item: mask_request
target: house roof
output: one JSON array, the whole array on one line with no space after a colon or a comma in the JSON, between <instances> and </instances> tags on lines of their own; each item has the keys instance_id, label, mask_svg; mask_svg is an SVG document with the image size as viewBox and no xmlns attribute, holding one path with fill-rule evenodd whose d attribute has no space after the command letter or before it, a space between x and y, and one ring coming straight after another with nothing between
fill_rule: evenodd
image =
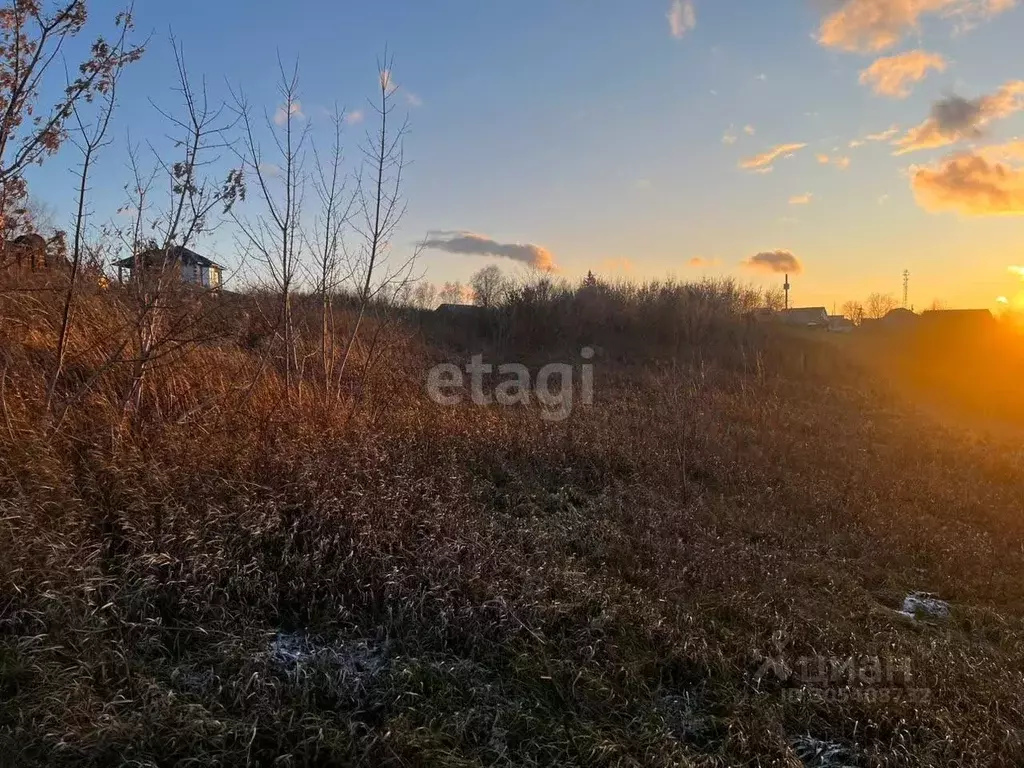
<instances>
[{"instance_id":1,"label":"house roof","mask_svg":"<svg viewBox=\"0 0 1024 768\"><path fill-rule=\"evenodd\" d=\"M210 268L223 269L223 267L209 259L183 246L176 246L168 250L169 261L173 263L179 262L186 265ZM151 265L164 261L164 249L150 249L139 254L138 258L130 257L115 262L113 266L125 268L134 268L137 261L146 265Z\"/></svg>"},{"instance_id":2,"label":"house roof","mask_svg":"<svg viewBox=\"0 0 1024 768\"><path fill-rule=\"evenodd\" d=\"M798 324L804 324L823 323L828 321L828 313L826 307L805 307L785 310L779 313L782 320L787 323Z\"/></svg>"}]
</instances>

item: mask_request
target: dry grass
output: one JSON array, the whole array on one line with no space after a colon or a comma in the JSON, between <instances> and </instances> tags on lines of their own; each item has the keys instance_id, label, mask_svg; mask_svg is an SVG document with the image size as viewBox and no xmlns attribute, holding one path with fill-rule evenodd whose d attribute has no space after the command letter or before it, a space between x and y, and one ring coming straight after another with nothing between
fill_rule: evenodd
<instances>
[{"instance_id":1,"label":"dry grass","mask_svg":"<svg viewBox=\"0 0 1024 768\"><path fill-rule=\"evenodd\" d=\"M737 315L751 299L731 286L602 287L576 296L542 287L478 328L451 328L411 315L372 326L387 353L336 409L321 408L312 383L287 406L272 364L261 364L272 342L250 331L235 306L217 341L178 352L147 383L145 412L127 428L118 407L125 374L116 366L78 403L59 434L51 432L40 404L53 348L51 307L43 297L4 301L0 349L5 404L0 441L0 762L14 766L667 765L1017 765L1024 762L1022 730L1024 477L1019 442L968 434L919 417L881 383L826 345L774 337ZM429 361L483 351L493 360L572 361L583 343L598 345L596 403L555 424L528 408L439 407L421 389ZM827 658L898 666L895 680L818 682L764 673L763 659ZM85 302L71 369L85 379L119 331L111 296L95 295ZM905 594L932 591L953 606L947 620L913 620L897 614Z\"/></svg>"}]
</instances>

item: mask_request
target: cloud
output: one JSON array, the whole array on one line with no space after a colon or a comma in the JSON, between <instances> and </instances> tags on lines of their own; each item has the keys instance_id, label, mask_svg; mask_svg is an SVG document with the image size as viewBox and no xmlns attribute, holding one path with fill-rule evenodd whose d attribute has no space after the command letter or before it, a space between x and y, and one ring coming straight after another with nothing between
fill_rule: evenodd
<instances>
[{"instance_id":1,"label":"cloud","mask_svg":"<svg viewBox=\"0 0 1024 768\"><path fill-rule=\"evenodd\" d=\"M921 81L933 70L943 73L949 64L943 56L919 50L915 50L901 54L877 59L866 69L861 72L859 80L861 84L870 86L875 94L892 98L906 98L910 93L910 85Z\"/></svg>"},{"instance_id":2,"label":"cloud","mask_svg":"<svg viewBox=\"0 0 1024 768\"><path fill-rule=\"evenodd\" d=\"M738 140L738 136L734 133L732 128L730 127L722 137L722 143L726 145L731 145L735 144Z\"/></svg>"},{"instance_id":3,"label":"cloud","mask_svg":"<svg viewBox=\"0 0 1024 768\"><path fill-rule=\"evenodd\" d=\"M812 193L807 193L790 197L789 202L790 205L806 205L810 203L813 197Z\"/></svg>"},{"instance_id":4,"label":"cloud","mask_svg":"<svg viewBox=\"0 0 1024 768\"><path fill-rule=\"evenodd\" d=\"M406 101L408 105L415 108L423 106L423 99L418 95L408 91L406 91L404 95Z\"/></svg>"},{"instance_id":5,"label":"cloud","mask_svg":"<svg viewBox=\"0 0 1024 768\"><path fill-rule=\"evenodd\" d=\"M345 122L350 125L355 125L363 122L365 118L365 115L363 111L358 109L347 113L345 116Z\"/></svg>"},{"instance_id":6,"label":"cloud","mask_svg":"<svg viewBox=\"0 0 1024 768\"><path fill-rule=\"evenodd\" d=\"M687 32L696 28L696 14L693 0L673 0L667 15L671 34L674 38L679 39L683 38Z\"/></svg>"},{"instance_id":7,"label":"cloud","mask_svg":"<svg viewBox=\"0 0 1024 768\"><path fill-rule=\"evenodd\" d=\"M775 273L785 273L800 274L803 270L800 260L789 251L785 250L776 250L759 253L740 263L748 268Z\"/></svg>"},{"instance_id":8,"label":"cloud","mask_svg":"<svg viewBox=\"0 0 1024 768\"><path fill-rule=\"evenodd\" d=\"M832 165L841 170L845 170L850 167L851 161L849 157L841 156L831 157L826 154L817 154L816 158L819 164L826 165Z\"/></svg>"},{"instance_id":9,"label":"cloud","mask_svg":"<svg viewBox=\"0 0 1024 768\"><path fill-rule=\"evenodd\" d=\"M1004 118L1024 108L1024 80L1006 82L996 93L982 96L971 100L955 95L950 96L934 103L929 117L923 122L910 130L900 139L894 143L898 148L893 154L900 155L920 150L947 146L964 139L977 138L983 134L983 129L992 121Z\"/></svg>"},{"instance_id":10,"label":"cloud","mask_svg":"<svg viewBox=\"0 0 1024 768\"><path fill-rule=\"evenodd\" d=\"M557 271L552 253L541 246L530 244L510 244L500 243L485 236L465 231L430 231L427 236L424 247L454 254L488 256L510 259L544 271Z\"/></svg>"},{"instance_id":11,"label":"cloud","mask_svg":"<svg viewBox=\"0 0 1024 768\"><path fill-rule=\"evenodd\" d=\"M1016 4L1016 0L841 0L841 5L823 19L818 32L818 43L823 46L851 52L875 53L890 49L902 40L906 34L917 29L921 18L931 15L959 18L969 23L977 19L989 18L1010 9Z\"/></svg>"},{"instance_id":12,"label":"cloud","mask_svg":"<svg viewBox=\"0 0 1024 768\"><path fill-rule=\"evenodd\" d=\"M791 143L777 146L761 154L745 159L740 162L740 167L746 170L751 170L759 172L769 172L777 159L790 157L798 151L806 147L806 143Z\"/></svg>"},{"instance_id":13,"label":"cloud","mask_svg":"<svg viewBox=\"0 0 1024 768\"><path fill-rule=\"evenodd\" d=\"M912 168L910 176L911 187L919 206L930 213L953 212L967 216L1024 215L1024 167L998 158L1024 157L1024 148L1018 143L993 147L980 151L957 153L931 166Z\"/></svg>"},{"instance_id":14,"label":"cloud","mask_svg":"<svg viewBox=\"0 0 1024 768\"><path fill-rule=\"evenodd\" d=\"M745 133L750 136L754 136L757 130L751 125L747 125L743 128Z\"/></svg>"},{"instance_id":15,"label":"cloud","mask_svg":"<svg viewBox=\"0 0 1024 768\"><path fill-rule=\"evenodd\" d=\"M848 148L852 149L861 147L865 144L865 140L857 139L849 141Z\"/></svg>"},{"instance_id":16,"label":"cloud","mask_svg":"<svg viewBox=\"0 0 1024 768\"><path fill-rule=\"evenodd\" d=\"M865 141L872 142L881 142L888 141L894 137L899 133L899 128L896 124L885 131L873 134L870 134L865 137Z\"/></svg>"},{"instance_id":17,"label":"cloud","mask_svg":"<svg viewBox=\"0 0 1024 768\"><path fill-rule=\"evenodd\" d=\"M1024 280L1024 266L1009 266L1008 271Z\"/></svg>"},{"instance_id":18,"label":"cloud","mask_svg":"<svg viewBox=\"0 0 1024 768\"><path fill-rule=\"evenodd\" d=\"M694 268L704 268L716 266L720 264L720 260L716 258L708 258L700 256L692 257L688 262L688 266Z\"/></svg>"},{"instance_id":19,"label":"cloud","mask_svg":"<svg viewBox=\"0 0 1024 768\"><path fill-rule=\"evenodd\" d=\"M305 115L301 112L301 102L295 101L288 106L284 105L279 106L276 111L274 117L274 123L279 126L284 126L288 121L289 111L293 117L300 120L305 119Z\"/></svg>"}]
</instances>

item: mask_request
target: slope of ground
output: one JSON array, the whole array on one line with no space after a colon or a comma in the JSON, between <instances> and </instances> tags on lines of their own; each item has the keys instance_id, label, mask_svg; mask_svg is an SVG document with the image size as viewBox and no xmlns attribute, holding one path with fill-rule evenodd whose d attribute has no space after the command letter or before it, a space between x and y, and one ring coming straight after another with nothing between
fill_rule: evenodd
<instances>
[{"instance_id":1,"label":"slope of ground","mask_svg":"<svg viewBox=\"0 0 1024 768\"><path fill-rule=\"evenodd\" d=\"M786 354L762 340L732 356L684 339L673 354L640 360L611 343L595 359L595 402L560 422L542 420L536 408L434 405L423 393L427 358L462 354L452 346L425 348L408 360L408 383L345 423L276 400L269 383L247 393L247 406L192 415L199 390L258 368L242 351L201 349L173 382L151 393L164 409L141 436L123 437L96 399L55 438L36 411L47 348L13 336L6 339L0 494L0 756L14 766L565 765L991 766L1024 764L1024 549L1024 452L1018 444L966 435L920 418L886 390L813 345ZM949 605L949 615L901 612L911 593L931 593ZM533 348L531 363L574 358L551 346Z\"/></svg>"}]
</instances>

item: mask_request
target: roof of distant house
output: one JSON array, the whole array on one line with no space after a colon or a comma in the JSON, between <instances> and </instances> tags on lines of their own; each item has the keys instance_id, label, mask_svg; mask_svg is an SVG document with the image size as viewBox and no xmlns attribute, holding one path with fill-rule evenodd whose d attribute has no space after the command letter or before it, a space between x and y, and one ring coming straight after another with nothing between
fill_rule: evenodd
<instances>
[{"instance_id":1,"label":"roof of distant house","mask_svg":"<svg viewBox=\"0 0 1024 768\"><path fill-rule=\"evenodd\" d=\"M804 307L785 310L779 313L783 322L796 324L803 323L809 324L823 322L827 322L828 318L828 313L826 307Z\"/></svg>"},{"instance_id":2,"label":"roof of distant house","mask_svg":"<svg viewBox=\"0 0 1024 768\"><path fill-rule=\"evenodd\" d=\"M208 268L223 269L222 266L203 256L183 246L175 246L167 251L168 260L172 263L179 262L186 265ZM164 260L164 249L156 248L142 252L137 258L129 257L113 263L115 267L134 268L138 262L151 266Z\"/></svg>"}]
</instances>

